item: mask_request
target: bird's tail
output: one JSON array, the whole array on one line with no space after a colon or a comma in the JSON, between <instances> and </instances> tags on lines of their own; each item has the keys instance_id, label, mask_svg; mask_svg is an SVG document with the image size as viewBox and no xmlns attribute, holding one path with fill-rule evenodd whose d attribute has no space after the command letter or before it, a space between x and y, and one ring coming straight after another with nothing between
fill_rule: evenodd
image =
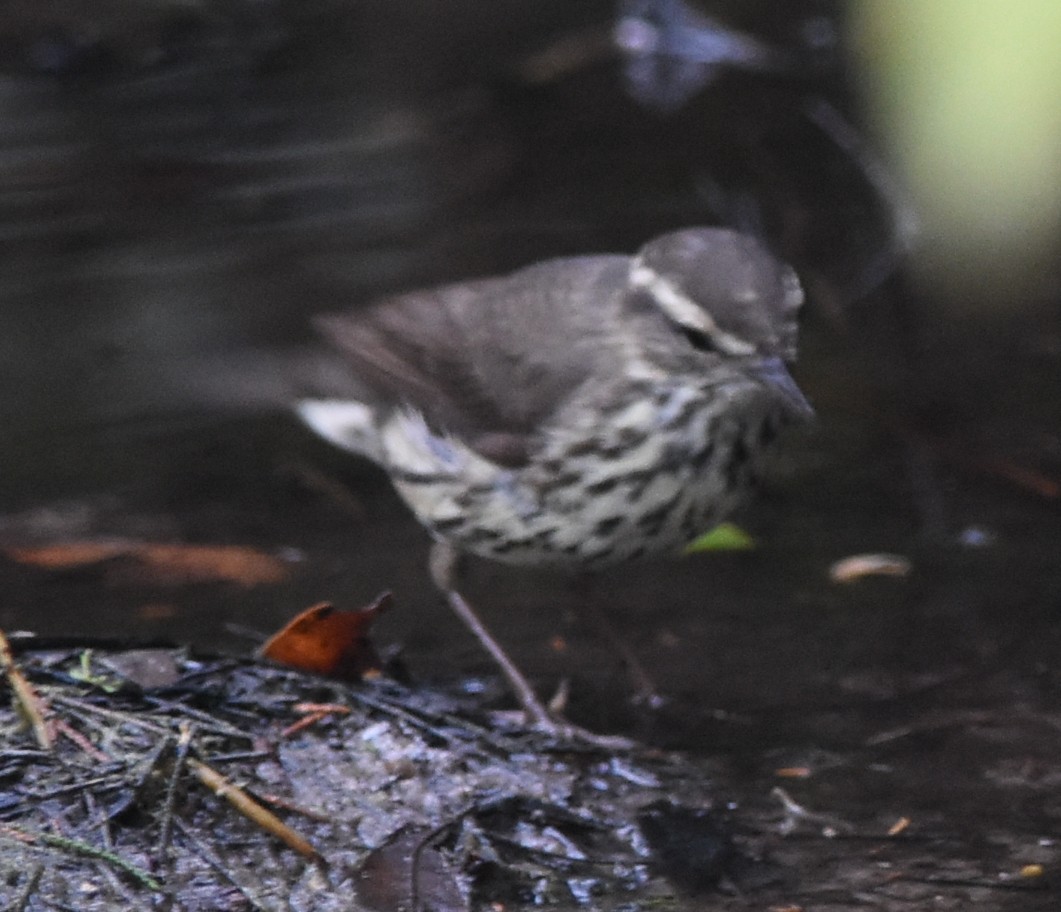
<instances>
[{"instance_id":1,"label":"bird's tail","mask_svg":"<svg viewBox=\"0 0 1061 912\"><path fill-rule=\"evenodd\" d=\"M361 455L379 463L382 459L375 412L371 407L359 401L344 399L303 399L296 404L297 414L306 425L324 439L341 448Z\"/></svg>"}]
</instances>

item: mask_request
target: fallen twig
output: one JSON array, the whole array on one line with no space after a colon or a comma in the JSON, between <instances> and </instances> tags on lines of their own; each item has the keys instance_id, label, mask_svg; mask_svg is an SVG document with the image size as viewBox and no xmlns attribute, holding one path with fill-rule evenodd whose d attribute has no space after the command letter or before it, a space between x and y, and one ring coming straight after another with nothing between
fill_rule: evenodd
<instances>
[{"instance_id":1,"label":"fallen twig","mask_svg":"<svg viewBox=\"0 0 1061 912\"><path fill-rule=\"evenodd\" d=\"M218 796L224 798L241 813L264 829L278 838L290 848L307 858L317 861L323 861L322 857L310 843L288 826L270 811L258 803L245 792L211 767L201 761L189 757L188 765L196 774L202 783Z\"/></svg>"},{"instance_id":2,"label":"fallen twig","mask_svg":"<svg viewBox=\"0 0 1061 912\"><path fill-rule=\"evenodd\" d=\"M50 713L46 702L40 696L24 676L16 664L8 639L0 629L0 669L4 672L13 691L18 705L30 724L38 744L44 750L51 750L55 741L54 727L49 717Z\"/></svg>"},{"instance_id":3,"label":"fallen twig","mask_svg":"<svg viewBox=\"0 0 1061 912\"><path fill-rule=\"evenodd\" d=\"M125 725L135 726L147 731L164 736L172 734L169 728L153 723L146 718L143 713L136 713L104 708L89 701L73 697L55 694L52 698L53 703L70 708L82 713L91 714Z\"/></svg>"}]
</instances>

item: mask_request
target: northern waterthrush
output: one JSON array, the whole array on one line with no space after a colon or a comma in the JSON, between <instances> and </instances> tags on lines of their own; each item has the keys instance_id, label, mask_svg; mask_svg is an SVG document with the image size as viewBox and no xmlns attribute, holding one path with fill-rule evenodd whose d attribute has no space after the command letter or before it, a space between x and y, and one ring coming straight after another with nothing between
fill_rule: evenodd
<instances>
[{"instance_id":1,"label":"northern waterthrush","mask_svg":"<svg viewBox=\"0 0 1061 912\"><path fill-rule=\"evenodd\" d=\"M468 624L478 624L453 584L453 556L466 552L505 563L565 566L583 571L659 553L674 552L732 512L747 497L769 443L783 424L812 412L784 366L795 357L797 313L803 298L797 276L753 237L720 228L692 228L655 237L633 255L595 255L549 260L500 277L463 282L384 299L362 309L320 318L319 324L366 390L365 400L309 400L300 404L301 417L324 438L377 462L437 543L432 563L436 581ZM498 658L528 711L541 724L548 718L533 694L489 638L485 645Z\"/></svg>"}]
</instances>

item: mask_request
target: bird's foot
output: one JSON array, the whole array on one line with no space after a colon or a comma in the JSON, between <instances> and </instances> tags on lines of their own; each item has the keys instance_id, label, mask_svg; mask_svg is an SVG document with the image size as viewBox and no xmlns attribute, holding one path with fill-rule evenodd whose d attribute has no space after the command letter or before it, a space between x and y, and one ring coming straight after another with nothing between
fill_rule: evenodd
<instances>
[{"instance_id":1,"label":"bird's foot","mask_svg":"<svg viewBox=\"0 0 1061 912\"><path fill-rule=\"evenodd\" d=\"M520 727L527 731L547 738L559 744L584 745L610 751L628 751L636 747L638 742L625 736L600 734L573 723L556 713L546 713L542 716L525 708L521 710L508 711L494 714L498 718L504 719L506 723Z\"/></svg>"}]
</instances>

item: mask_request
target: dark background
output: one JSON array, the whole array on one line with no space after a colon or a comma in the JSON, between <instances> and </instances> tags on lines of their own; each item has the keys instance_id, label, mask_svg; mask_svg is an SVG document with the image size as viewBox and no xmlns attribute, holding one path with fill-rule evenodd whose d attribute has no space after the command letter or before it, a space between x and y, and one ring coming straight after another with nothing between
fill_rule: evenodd
<instances>
[{"instance_id":1,"label":"dark background","mask_svg":"<svg viewBox=\"0 0 1061 912\"><path fill-rule=\"evenodd\" d=\"M398 603L376 633L418 678L495 690L491 666L437 600L424 569L425 537L375 470L338 456L299 427L286 407L325 377L308 317L389 291L503 270L554 254L628 250L674 226L721 222L760 234L797 267L809 293L798 378L819 412L817 427L789 438L764 497L741 519L759 547L613 573L595 595L653 669L671 703L656 715L631 709L623 669L576 612L578 599L560 579L476 564L469 584L485 615L544 693L569 677L574 718L734 759L733 790L782 765L845 770L813 798L860 816L907 812L955 828L981 812L1006 836L975 860L985 879L1055 855L1059 705L1061 330L1056 258L1021 271L1028 284L947 282L907 264L935 240L906 230L921 208L875 129L866 33L852 30L858 6L816 2L705 4L732 55L738 38L768 51L754 61L665 68L651 76L630 68L611 40L616 8L609 2L435 0L171 4L110 1L0 5L0 543L6 547L108 538L249 545L293 560L293 579L279 586L155 585L109 566L50 572L0 557L0 624L53 636L179 641L242 653L299 609L325 598L351 608L389 587ZM827 568L849 554L883 551L910 559L910 576L831 583ZM979 253L955 271L971 274L991 261ZM862 774L883 764L892 769L886 786ZM969 287L992 288L986 305Z\"/></svg>"}]
</instances>

